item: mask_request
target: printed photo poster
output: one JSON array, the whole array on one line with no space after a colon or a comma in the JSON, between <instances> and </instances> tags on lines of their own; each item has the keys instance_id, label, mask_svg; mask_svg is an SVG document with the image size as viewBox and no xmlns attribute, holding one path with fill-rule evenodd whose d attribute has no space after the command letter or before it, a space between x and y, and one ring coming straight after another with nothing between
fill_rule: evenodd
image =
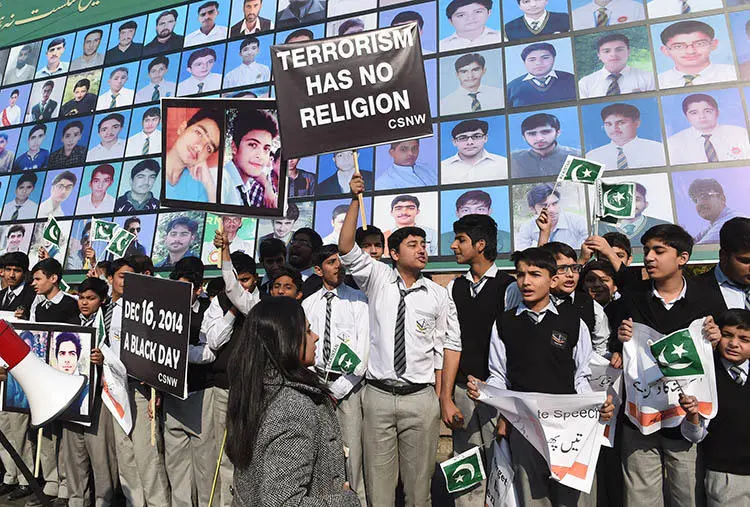
<instances>
[{"instance_id":1,"label":"printed photo poster","mask_svg":"<svg viewBox=\"0 0 750 507\"><path fill-rule=\"evenodd\" d=\"M516 41L555 34L566 33L570 31L570 19L568 11L568 3L564 0L550 0L546 2L526 2L522 3L515 0L502 0L501 4L503 8L504 28L505 39L509 41Z\"/></svg>"},{"instance_id":2,"label":"printed photo poster","mask_svg":"<svg viewBox=\"0 0 750 507\"><path fill-rule=\"evenodd\" d=\"M185 257L199 257L204 225L205 214L197 211L181 211L183 212L160 213L158 221L152 257L155 268L172 269L179 260Z\"/></svg>"},{"instance_id":3,"label":"printed photo poster","mask_svg":"<svg viewBox=\"0 0 750 507\"><path fill-rule=\"evenodd\" d=\"M502 6L494 3L491 9L487 9L484 5L476 4L464 5L456 8L455 4L451 6L453 0L439 0L438 7L439 19L438 23L439 33L439 48L441 52L465 49L480 45L494 44L503 42L501 15ZM466 32L472 33L475 29L475 23L483 23L486 36L481 37L479 43L472 43Z\"/></svg>"},{"instance_id":4,"label":"printed photo poster","mask_svg":"<svg viewBox=\"0 0 750 507\"><path fill-rule=\"evenodd\" d=\"M738 75L740 80L746 80L750 79L750 11L740 11L738 12L730 13L729 16L733 41L738 63Z\"/></svg>"},{"instance_id":5,"label":"printed photo poster","mask_svg":"<svg viewBox=\"0 0 750 507\"><path fill-rule=\"evenodd\" d=\"M313 227L313 202L299 202L289 201L286 206L286 210L283 216L279 218L258 220L257 242L258 248L264 240L271 238L281 239L287 246L291 238L292 234L297 230L304 227Z\"/></svg>"},{"instance_id":6,"label":"printed photo poster","mask_svg":"<svg viewBox=\"0 0 750 507\"><path fill-rule=\"evenodd\" d=\"M56 118L60 112L60 109L63 103L63 95L66 77L59 77L57 78L38 81L34 84L28 99L28 106L26 109L25 122L31 122L44 121ZM20 107L24 107L20 100L17 100L16 105ZM2 95L0 93L0 104L3 104Z\"/></svg>"},{"instance_id":7,"label":"printed photo poster","mask_svg":"<svg viewBox=\"0 0 750 507\"><path fill-rule=\"evenodd\" d=\"M451 245L455 237L453 229L453 223L466 215L475 214L490 215L498 225L496 249L499 254L512 252L510 216L509 187L503 186L467 189L445 190L441 192L440 199L441 204L440 223L440 255L447 256L453 255Z\"/></svg>"},{"instance_id":8,"label":"printed photo poster","mask_svg":"<svg viewBox=\"0 0 750 507\"><path fill-rule=\"evenodd\" d=\"M221 88L222 74L221 75L225 54L225 48L224 44L219 44L183 52L177 91L178 97L217 91Z\"/></svg>"},{"instance_id":9,"label":"printed photo poster","mask_svg":"<svg viewBox=\"0 0 750 507\"><path fill-rule=\"evenodd\" d=\"M71 230L71 236L68 245L67 259L64 265L65 269L70 270L87 270L95 266L97 261L101 260L105 260L105 249L107 245L106 241L91 241L92 218L74 220ZM86 250L91 247L94 251L95 257L94 261L88 261L86 257ZM98 217L100 220L111 221L111 217Z\"/></svg>"},{"instance_id":10,"label":"printed photo poster","mask_svg":"<svg viewBox=\"0 0 750 507\"><path fill-rule=\"evenodd\" d=\"M211 41L226 39L228 34L228 27L230 12L230 0L218 0L207 6L205 1L197 1L190 4L187 14L187 22L185 32L185 39L184 43L185 47L189 47L205 43ZM209 19L212 19L213 26L209 31L210 23Z\"/></svg>"},{"instance_id":11,"label":"printed photo poster","mask_svg":"<svg viewBox=\"0 0 750 507\"><path fill-rule=\"evenodd\" d=\"M693 236L696 245L715 245L719 243L719 232L723 224L732 218L739 216L745 217L750 216L750 205L747 198L750 187L750 168L746 166L672 173L672 183L677 214L677 222Z\"/></svg>"},{"instance_id":12,"label":"printed photo poster","mask_svg":"<svg viewBox=\"0 0 750 507\"><path fill-rule=\"evenodd\" d=\"M273 33L265 35L250 35L228 44L224 75L223 89L230 89L255 85L271 81L271 66L270 47L274 41Z\"/></svg>"},{"instance_id":13,"label":"printed photo poster","mask_svg":"<svg viewBox=\"0 0 750 507\"><path fill-rule=\"evenodd\" d=\"M75 214L75 210L77 198L81 182L82 167L53 170L48 171L42 195L42 200L38 209L37 218L45 219L52 215L57 218L65 216L71 216Z\"/></svg>"},{"instance_id":14,"label":"printed photo poster","mask_svg":"<svg viewBox=\"0 0 750 507\"><path fill-rule=\"evenodd\" d=\"M105 63L108 65L117 64L132 58L136 58L141 57L147 24L147 15L143 15L133 16L128 19L114 22L111 26L111 35L107 46L108 49L105 55Z\"/></svg>"},{"instance_id":15,"label":"printed photo poster","mask_svg":"<svg viewBox=\"0 0 750 507\"><path fill-rule=\"evenodd\" d=\"M10 48L5 48L0 50L0 85L2 84L4 76L4 71L6 67L6 64L8 60Z\"/></svg>"},{"instance_id":16,"label":"printed photo poster","mask_svg":"<svg viewBox=\"0 0 750 507\"><path fill-rule=\"evenodd\" d=\"M3 149L0 153L3 157L0 161L0 171L7 173L10 172L16 155L16 151L21 133L21 128L14 128L0 131L0 145Z\"/></svg>"},{"instance_id":17,"label":"printed photo poster","mask_svg":"<svg viewBox=\"0 0 750 507\"><path fill-rule=\"evenodd\" d=\"M675 223L672 205L672 195L668 175L664 173L632 175L628 176L614 175L618 173L605 173L604 178L605 183L635 183L635 216L631 219L620 219L615 222L600 220L598 227L597 234L602 235L609 232L618 232L626 235L630 241L632 246L636 248L640 247L643 234L653 226L670 223ZM595 189L592 185L588 187L589 201L593 207L595 200Z\"/></svg>"},{"instance_id":18,"label":"printed photo poster","mask_svg":"<svg viewBox=\"0 0 750 507\"><path fill-rule=\"evenodd\" d=\"M739 91L733 88L685 94L662 96L662 107L667 138L667 146L671 165L675 165L742 160L750 158L750 145L745 116L742 108L737 106L741 103Z\"/></svg>"},{"instance_id":19,"label":"printed photo poster","mask_svg":"<svg viewBox=\"0 0 750 507\"><path fill-rule=\"evenodd\" d=\"M34 224L30 223L24 223L20 224L16 223L2 226L0 226L0 255L13 252L20 252L28 254L30 244L32 237Z\"/></svg>"},{"instance_id":20,"label":"printed photo poster","mask_svg":"<svg viewBox=\"0 0 750 507\"><path fill-rule=\"evenodd\" d=\"M9 188L10 176L8 175L3 175L5 176L0 176L0 202L1 202L5 199L7 192L8 194Z\"/></svg>"},{"instance_id":21,"label":"printed photo poster","mask_svg":"<svg viewBox=\"0 0 750 507\"><path fill-rule=\"evenodd\" d=\"M326 36L331 37L348 35L378 28L376 12L368 14L358 14L355 16L328 22L326 28Z\"/></svg>"},{"instance_id":22,"label":"printed photo poster","mask_svg":"<svg viewBox=\"0 0 750 507\"><path fill-rule=\"evenodd\" d=\"M289 159L287 161L288 197L292 198L297 197L308 197L316 195L317 167L317 156Z\"/></svg>"},{"instance_id":23,"label":"printed photo poster","mask_svg":"<svg viewBox=\"0 0 750 507\"><path fill-rule=\"evenodd\" d=\"M437 124L433 124L433 136L420 139L409 140L392 143L375 147L376 163L374 189L379 190L399 189L415 187L419 188L437 185L438 179L438 141Z\"/></svg>"},{"instance_id":24,"label":"printed photo poster","mask_svg":"<svg viewBox=\"0 0 750 507\"><path fill-rule=\"evenodd\" d=\"M438 255L438 192L416 192L374 197L372 222L383 231L386 245L392 232L401 227L414 226L422 228L426 234L426 247L428 255ZM389 257L389 252L385 252L384 256Z\"/></svg>"},{"instance_id":25,"label":"printed photo poster","mask_svg":"<svg viewBox=\"0 0 750 507\"><path fill-rule=\"evenodd\" d=\"M76 33L74 32L64 35L57 35L46 39L42 45L41 55L37 64L37 71L35 77L37 79L45 78L56 72L68 72L74 47Z\"/></svg>"},{"instance_id":26,"label":"printed photo poster","mask_svg":"<svg viewBox=\"0 0 750 507\"><path fill-rule=\"evenodd\" d=\"M296 42L301 42L321 39L325 38L325 24L322 23L302 28L297 28L284 31L277 31L275 35L275 44L284 44Z\"/></svg>"},{"instance_id":27,"label":"printed photo poster","mask_svg":"<svg viewBox=\"0 0 750 507\"><path fill-rule=\"evenodd\" d=\"M11 126L20 125L24 120L24 116L30 97L32 84L24 84L22 85L14 85L0 90L0 126Z\"/></svg>"},{"instance_id":28,"label":"printed photo poster","mask_svg":"<svg viewBox=\"0 0 750 507\"><path fill-rule=\"evenodd\" d=\"M84 29L78 32L73 50L70 70L74 71L102 65L104 61L104 56L108 44L111 26L107 24Z\"/></svg>"},{"instance_id":29,"label":"printed photo poster","mask_svg":"<svg viewBox=\"0 0 750 507\"><path fill-rule=\"evenodd\" d=\"M14 47L10 49L7 65L5 71L5 77L3 81L3 86L9 86L24 81L31 80L34 76L37 62L42 46L42 40L30 43L25 43Z\"/></svg>"},{"instance_id":30,"label":"printed photo poster","mask_svg":"<svg viewBox=\"0 0 750 507\"><path fill-rule=\"evenodd\" d=\"M102 68L96 68L69 75L61 98L60 117L69 117L92 113L95 110L99 92L102 84ZM57 86L54 87L53 94L57 90Z\"/></svg>"},{"instance_id":31,"label":"printed photo poster","mask_svg":"<svg viewBox=\"0 0 750 507\"><path fill-rule=\"evenodd\" d=\"M53 169L68 167L82 166L85 161L93 116L82 116L58 121L51 153L49 159L48 168Z\"/></svg>"},{"instance_id":32,"label":"printed photo poster","mask_svg":"<svg viewBox=\"0 0 750 507\"><path fill-rule=\"evenodd\" d=\"M502 50L498 49L463 53L440 58L440 115L447 115L460 114L504 108L505 98L502 70L503 65Z\"/></svg>"},{"instance_id":33,"label":"printed photo poster","mask_svg":"<svg viewBox=\"0 0 750 507\"><path fill-rule=\"evenodd\" d=\"M28 171L47 168L55 130L55 122L48 122L46 123L37 123L24 127L21 133L17 150L15 154L16 158L13 164L13 171Z\"/></svg>"},{"instance_id":34,"label":"printed photo poster","mask_svg":"<svg viewBox=\"0 0 750 507\"><path fill-rule=\"evenodd\" d=\"M141 61L135 95L135 104L139 104L156 101L163 97L167 98L176 96L176 91L178 76L180 69L180 53L175 54L159 55L144 59Z\"/></svg>"},{"instance_id":35,"label":"printed photo poster","mask_svg":"<svg viewBox=\"0 0 750 507\"><path fill-rule=\"evenodd\" d=\"M436 1L431 1L394 9L381 11L379 14L379 27L394 26L414 21L418 23L422 54L425 55L435 54L437 47L437 28L435 24L437 3ZM360 3L360 0L347 0L353 3ZM381 1L381 7L385 6L385 3ZM329 0L329 9L331 4Z\"/></svg>"},{"instance_id":36,"label":"printed photo poster","mask_svg":"<svg viewBox=\"0 0 750 507\"><path fill-rule=\"evenodd\" d=\"M59 219L58 224L61 230L60 241L60 245L55 245L43 238L43 232L47 221L41 221L34 224L34 230L28 255L29 259L29 265L33 267L39 260L39 252L41 248L45 249L49 255L57 260L64 266L65 264L65 257L71 232L73 222L69 220L60 221Z\"/></svg>"},{"instance_id":37,"label":"printed photo poster","mask_svg":"<svg viewBox=\"0 0 750 507\"><path fill-rule=\"evenodd\" d=\"M230 253L241 252L255 258L255 236L257 219L249 217L244 217L237 215L219 215L207 213L206 218L205 232L203 237L202 258L202 262L206 265L210 264L218 267L221 256L221 251L215 248L213 242L215 234L219 227L226 233L230 242Z\"/></svg>"},{"instance_id":38,"label":"printed photo poster","mask_svg":"<svg viewBox=\"0 0 750 507\"><path fill-rule=\"evenodd\" d=\"M29 407L28 400L20 385L13 376L13 374L9 372L7 381L3 383L2 411L29 413ZM21 339L30 347L32 352L42 360L46 362L49 343L49 335L48 331L27 329L28 324L24 323L13 323L13 327Z\"/></svg>"},{"instance_id":39,"label":"printed photo poster","mask_svg":"<svg viewBox=\"0 0 750 507\"><path fill-rule=\"evenodd\" d=\"M571 38L565 38L557 39L517 46L510 46L505 49L507 106L516 107L537 105L576 99L576 79L574 72ZM558 77L543 87L539 87L539 83L546 82L546 78L553 69Z\"/></svg>"},{"instance_id":40,"label":"printed photo poster","mask_svg":"<svg viewBox=\"0 0 750 507\"><path fill-rule=\"evenodd\" d=\"M115 217L114 221L121 227L135 236L135 238L122 256L127 257L131 255L145 255L150 256L152 251L154 235L156 227L157 218L157 214L138 214L136 215ZM114 260L111 253L107 252L106 260Z\"/></svg>"},{"instance_id":41,"label":"printed photo poster","mask_svg":"<svg viewBox=\"0 0 750 507\"><path fill-rule=\"evenodd\" d=\"M432 117L438 116L438 106L439 102L438 85L437 59L424 60L424 68L428 99L429 103L430 115Z\"/></svg>"},{"instance_id":42,"label":"printed photo poster","mask_svg":"<svg viewBox=\"0 0 750 507\"><path fill-rule=\"evenodd\" d=\"M514 250L521 250L538 245L539 231L535 221L542 209L546 206L553 225L550 241L558 241L568 244L577 250L589 235L589 228L584 185L569 183L561 183L555 191L553 182L515 185L512 189L514 235Z\"/></svg>"},{"instance_id":43,"label":"printed photo poster","mask_svg":"<svg viewBox=\"0 0 750 507\"><path fill-rule=\"evenodd\" d=\"M260 33L272 30L275 26L277 8L277 4L276 0L267 0L259 3L255 8L244 10L244 3L236 2L232 2L232 7L230 15L230 27L229 36L233 38L241 35L241 31L245 22L247 27L252 27L257 21L260 29Z\"/></svg>"},{"instance_id":44,"label":"printed photo poster","mask_svg":"<svg viewBox=\"0 0 750 507\"><path fill-rule=\"evenodd\" d=\"M161 184L161 161L153 158L126 161L123 165L120 181L117 200L115 202L115 213L132 213L157 210L159 206L159 199Z\"/></svg>"},{"instance_id":45,"label":"printed photo poster","mask_svg":"<svg viewBox=\"0 0 750 507\"><path fill-rule=\"evenodd\" d=\"M317 196L326 196L346 194L350 194L349 183L355 169L355 155L359 167L359 171L363 179L366 190L372 190L374 186L373 164L374 148L365 148L354 150L344 150L318 156L318 173Z\"/></svg>"},{"instance_id":46,"label":"printed photo poster","mask_svg":"<svg viewBox=\"0 0 750 507\"><path fill-rule=\"evenodd\" d=\"M505 116L490 116L488 117L476 117L464 120L441 123L440 151L441 157L440 181L442 185L502 180L508 179L508 169Z\"/></svg>"},{"instance_id":47,"label":"printed photo poster","mask_svg":"<svg viewBox=\"0 0 750 507\"><path fill-rule=\"evenodd\" d=\"M337 244L346 213L348 210L351 199L337 199L333 200L319 201L316 203L315 216L315 230L321 235L324 245L329 244ZM363 199L366 216L369 224L371 220L372 197L364 197ZM361 214L358 218L358 227L362 227Z\"/></svg>"},{"instance_id":48,"label":"printed photo poster","mask_svg":"<svg viewBox=\"0 0 750 507\"><path fill-rule=\"evenodd\" d=\"M103 69L96 111L103 111L124 106L130 106L133 102L137 84L138 66L139 62L132 62L128 63L122 63L109 67Z\"/></svg>"},{"instance_id":49,"label":"printed photo poster","mask_svg":"<svg viewBox=\"0 0 750 507\"><path fill-rule=\"evenodd\" d=\"M41 195L45 180L46 172L40 171L38 172L28 172L12 175L9 180L5 201L0 218L4 221L12 221L32 219L36 217Z\"/></svg>"},{"instance_id":50,"label":"printed photo poster","mask_svg":"<svg viewBox=\"0 0 750 507\"><path fill-rule=\"evenodd\" d=\"M185 29L187 14L187 5L180 5L167 9L154 11L148 17L145 27L145 35L143 56L146 57L162 53L179 48L184 44ZM166 39L166 42L162 43L158 39Z\"/></svg>"},{"instance_id":51,"label":"printed photo poster","mask_svg":"<svg viewBox=\"0 0 750 507\"><path fill-rule=\"evenodd\" d=\"M65 330L49 330L49 351L48 362L50 366L66 374L83 376L86 380L84 387L77 400L72 403L57 419L90 424L97 384L96 370L90 359L90 354L95 338L95 329L91 327L66 326Z\"/></svg>"},{"instance_id":52,"label":"printed photo poster","mask_svg":"<svg viewBox=\"0 0 750 507\"><path fill-rule=\"evenodd\" d=\"M120 179L122 163L113 161L112 163L93 164L86 167L83 172L81 187L75 214L85 216L112 213L115 206L117 194L117 184Z\"/></svg>"},{"instance_id":53,"label":"printed photo poster","mask_svg":"<svg viewBox=\"0 0 750 507\"><path fill-rule=\"evenodd\" d=\"M571 14L572 26L573 30L580 30L593 28L597 27L597 22L600 16L598 11L602 7L591 0L572 0L571 5L572 10ZM609 28L616 25L638 21L643 21L645 18L645 7L642 0L628 0L618 5L622 5L621 9L608 9L606 13L606 23Z\"/></svg>"}]
</instances>

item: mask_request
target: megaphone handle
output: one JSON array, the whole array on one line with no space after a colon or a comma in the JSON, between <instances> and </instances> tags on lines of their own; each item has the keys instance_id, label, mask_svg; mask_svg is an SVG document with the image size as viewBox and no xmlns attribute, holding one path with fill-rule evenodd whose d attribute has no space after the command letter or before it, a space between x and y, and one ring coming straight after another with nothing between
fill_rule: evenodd
<instances>
[{"instance_id":1,"label":"megaphone handle","mask_svg":"<svg viewBox=\"0 0 750 507\"><path fill-rule=\"evenodd\" d=\"M21 457L9 441L1 429L0 432L0 444L5 448L24 477L28 482L33 492L44 506L51 506L51 500L44 494L42 489L35 477L28 468Z\"/></svg>"}]
</instances>

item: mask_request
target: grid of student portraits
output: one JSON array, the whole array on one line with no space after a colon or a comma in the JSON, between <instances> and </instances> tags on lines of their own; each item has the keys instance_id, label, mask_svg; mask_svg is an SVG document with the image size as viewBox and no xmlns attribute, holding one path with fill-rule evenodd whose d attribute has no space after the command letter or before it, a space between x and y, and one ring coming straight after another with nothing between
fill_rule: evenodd
<instances>
[{"instance_id":1,"label":"grid of student portraits","mask_svg":"<svg viewBox=\"0 0 750 507\"><path fill-rule=\"evenodd\" d=\"M201 0L0 49L0 252L22 250L36 261L47 216L58 217L66 242L50 251L70 271L84 268L83 249L93 246L99 260L108 258L104 242L90 241L91 217L113 220L137 236L127 253L151 254L157 267L168 268L184 256L199 256L206 262L219 262L211 241L218 226L229 232L233 249L256 255L260 241L271 236L288 242L294 230L312 226L327 243L336 243L348 200L348 182L354 171L355 152L347 151L289 160L285 185L268 177L278 156L267 156L262 181L248 173L231 196L205 186L195 200L249 199L248 189L264 189L269 197L285 186L288 197L282 218L252 218L167 208L160 204L161 189L180 184L162 163L162 139L170 139L167 150L215 148L214 163L239 170L241 149L228 134L215 144L184 127L163 138L162 97L275 98L269 46L353 33L415 21L419 25L432 117L434 137L360 149L355 153L366 185L365 218L389 235L394 229L415 224L426 230L432 260L451 260L452 222L468 213L490 214L499 225L498 246L500 257L537 243L536 217L545 206L553 222L552 239L577 246L591 233L593 194L581 185L562 184L553 191L555 179L567 154L581 155L606 165L605 179L636 183L636 216L613 223L599 222L598 232L621 231L637 246L643 233L654 224L669 222L685 226L702 250L716 252L720 225L733 216L750 214L750 143L748 132L750 89L750 12L741 0Z\"/></svg>"}]
</instances>

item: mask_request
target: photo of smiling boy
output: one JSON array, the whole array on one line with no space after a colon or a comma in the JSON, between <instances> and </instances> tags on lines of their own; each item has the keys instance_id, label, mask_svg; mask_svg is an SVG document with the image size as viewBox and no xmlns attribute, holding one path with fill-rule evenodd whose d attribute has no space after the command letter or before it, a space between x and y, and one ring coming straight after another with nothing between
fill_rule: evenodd
<instances>
[{"instance_id":1,"label":"photo of smiling boy","mask_svg":"<svg viewBox=\"0 0 750 507\"><path fill-rule=\"evenodd\" d=\"M119 113L111 113L100 119L97 125L97 136L92 135L92 145L99 138L100 142L89 149L87 159L89 162L94 161L120 158L124 157L125 147L124 134L121 138L120 134L127 131L125 116ZM129 115L129 111L125 113Z\"/></svg>"},{"instance_id":2,"label":"photo of smiling boy","mask_svg":"<svg viewBox=\"0 0 750 507\"><path fill-rule=\"evenodd\" d=\"M572 73L554 68L558 53L556 47L550 43L545 42L541 43L534 43L524 47L519 56L527 72L511 81L507 84L508 106L515 107L532 105L576 99L576 84L575 77ZM561 39L554 42L564 48L567 54L570 50L570 40ZM510 60L514 57L509 52L506 59ZM511 65L516 65L515 60L512 60Z\"/></svg>"},{"instance_id":3,"label":"photo of smiling boy","mask_svg":"<svg viewBox=\"0 0 750 507\"><path fill-rule=\"evenodd\" d=\"M221 204L229 204L250 207L268 207L266 196L276 193L270 178L270 170L272 163L272 153L278 149L279 142L277 121L269 112L261 110L249 110L238 113L234 122L228 126L232 134L231 145L231 159L225 163L223 172Z\"/></svg>"},{"instance_id":4,"label":"photo of smiling boy","mask_svg":"<svg viewBox=\"0 0 750 507\"><path fill-rule=\"evenodd\" d=\"M505 23L505 38L509 41L514 41L546 35L569 32L571 27L568 12L552 12L547 9L549 0L516 0L522 15ZM506 17L513 15L509 11L515 11L512 6L512 2L506 2Z\"/></svg>"},{"instance_id":5,"label":"photo of smiling boy","mask_svg":"<svg viewBox=\"0 0 750 507\"><path fill-rule=\"evenodd\" d=\"M440 40L439 45L440 51L447 51L463 49L502 42L502 35L499 29L490 28L489 24L494 24L500 19L498 14L493 15L493 0L450 0L445 7L445 14L449 23L441 23L440 28L448 34L452 28L454 33ZM442 1L441 6L445 4L445 0Z\"/></svg>"},{"instance_id":6,"label":"photo of smiling boy","mask_svg":"<svg viewBox=\"0 0 750 507\"><path fill-rule=\"evenodd\" d=\"M436 229L431 225L436 224L437 193L424 193L416 195L402 194L394 197L386 196L376 197L375 206L379 216L383 216L385 210L389 211L390 221L393 225L386 228L381 226L386 244L391 234L402 228L419 227L425 231L425 247L429 255L438 255L438 235ZM424 216L420 217L423 206L426 210ZM373 219L378 222L378 215ZM417 224L417 217L421 218Z\"/></svg>"}]
</instances>

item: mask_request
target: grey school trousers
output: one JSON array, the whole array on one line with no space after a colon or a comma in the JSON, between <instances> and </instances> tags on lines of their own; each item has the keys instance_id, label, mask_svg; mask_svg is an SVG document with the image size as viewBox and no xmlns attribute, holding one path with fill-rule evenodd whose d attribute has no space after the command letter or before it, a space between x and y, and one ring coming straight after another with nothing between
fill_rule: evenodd
<instances>
[{"instance_id":1,"label":"grey school trousers","mask_svg":"<svg viewBox=\"0 0 750 507\"><path fill-rule=\"evenodd\" d=\"M347 469L347 476L351 489L356 492L363 507L366 507L366 491L364 479L363 458L363 438L362 427L363 421L362 396L366 382L362 381L344 398L338 402L335 412L340 426L343 445L348 448Z\"/></svg>"},{"instance_id":2,"label":"grey school trousers","mask_svg":"<svg viewBox=\"0 0 750 507\"><path fill-rule=\"evenodd\" d=\"M376 388L368 383L364 390L363 401L363 426L365 478L370 507L393 507L395 503L395 491L400 473L404 488L406 507L431 507L431 480L435 470L440 418L440 410L438 398L433 387L429 386L415 393L403 396L391 394Z\"/></svg>"},{"instance_id":3,"label":"grey school trousers","mask_svg":"<svg viewBox=\"0 0 750 507\"><path fill-rule=\"evenodd\" d=\"M33 462L32 447L31 443L27 441L27 435L29 423L29 414L10 412L0 412L0 428L13 447L18 453L28 468L33 474ZM11 457L4 447L0 446L0 459L5 469L5 473L3 479L3 483L13 485L17 484L24 485L28 485L28 482L20 471Z\"/></svg>"},{"instance_id":4,"label":"grey school trousers","mask_svg":"<svg viewBox=\"0 0 750 507\"><path fill-rule=\"evenodd\" d=\"M226 449L224 449L221 462L219 476L219 481L214 498L213 506L227 507L231 507L233 498L231 490L233 479L233 465L226 455ZM227 407L229 394L227 389L217 387L213 387L213 408L214 424L216 439L217 457L225 436ZM217 458L214 458L214 466L215 466Z\"/></svg>"},{"instance_id":5,"label":"grey school trousers","mask_svg":"<svg viewBox=\"0 0 750 507\"><path fill-rule=\"evenodd\" d=\"M706 470L705 477L705 487L708 507L745 506L750 505L750 476L744 475L739 475L709 470Z\"/></svg>"}]
</instances>

